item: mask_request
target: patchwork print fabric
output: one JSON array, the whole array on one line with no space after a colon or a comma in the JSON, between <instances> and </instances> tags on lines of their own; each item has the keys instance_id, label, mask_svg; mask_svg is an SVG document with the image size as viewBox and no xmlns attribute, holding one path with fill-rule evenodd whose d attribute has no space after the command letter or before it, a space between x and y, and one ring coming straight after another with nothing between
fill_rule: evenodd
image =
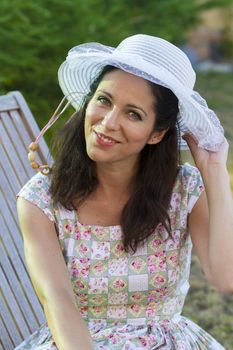
<instances>
[{"instance_id":1,"label":"patchwork print fabric","mask_svg":"<svg viewBox=\"0 0 233 350\"><path fill-rule=\"evenodd\" d=\"M203 185L198 170L188 164L181 167L172 194L169 211L171 222L173 238L169 237L165 229L161 224L156 227L153 233L134 254L125 252L122 243L122 232L120 226L103 227L94 225L86 225L79 222L78 213L74 211L68 211L60 206L54 207L49 194L49 182L48 178L40 174L34 176L21 191L19 195L29 200L42 209L49 218L55 223L62 251L66 262L79 310L91 333L95 350L109 350L162 349L166 350L177 349L181 350L216 349L224 349L212 337L191 321L181 315L183 304L189 287L188 283L192 246L187 226L187 217L203 190ZM40 329L16 349L54 350L56 346L46 324Z\"/></svg>"}]
</instances>

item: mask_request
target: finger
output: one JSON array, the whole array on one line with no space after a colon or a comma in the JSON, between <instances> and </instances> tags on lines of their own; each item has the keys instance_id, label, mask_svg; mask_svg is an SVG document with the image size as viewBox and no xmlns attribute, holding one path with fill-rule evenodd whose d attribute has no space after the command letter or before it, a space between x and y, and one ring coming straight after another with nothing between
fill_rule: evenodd
<instances>
[{"instance_id":1,"label":"finger","mask_svg":"<svg viewBox=\"0 0 233 350\"><path fill-rule=\"evenodd\" d=\"M185 140L189 147L191 151L193 151L197 148L197 144L192 136L188 134L185 134L182 138Z\"/></svg>"}]
</instances>

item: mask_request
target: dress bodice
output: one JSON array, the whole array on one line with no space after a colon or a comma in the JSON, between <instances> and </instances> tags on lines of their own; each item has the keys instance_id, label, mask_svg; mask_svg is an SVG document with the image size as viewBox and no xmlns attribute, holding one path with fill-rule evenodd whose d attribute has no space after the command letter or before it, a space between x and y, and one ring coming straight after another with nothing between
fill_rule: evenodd
<instances>
[{"instance_id":1,"label":"dress bodice","mask_svg":"<svg viewBox=\"0 0 233 350\"><path fill-rule=\"evenodd\" d=\"M96 225L87 225L79 222L78 213L73 210L69 211L60 205L54 205L49 190L50 183L49 178L39 173L32 178L21 191L19 195L30 201L42 209L49 219L54 222L61 248L68 270L77 302L77 306L91 333L95 350L114 350L155 349L161 348L165 350L176 349L223 349L215 340L194 323L180 315L189 286L189 275L192 245L188 225L188 216L204 188L199 171L194 167L187 164L181 166L171 195L169 210L171 229L171 237L160 223L134 254L125 252L122 241L122 231L120 226L112 226L104 227ZM41 349L50 350L57 349L47 326L45 325L18 349ZM45 343L45 347L39 346Z\"/></svg>"}]
</instances>

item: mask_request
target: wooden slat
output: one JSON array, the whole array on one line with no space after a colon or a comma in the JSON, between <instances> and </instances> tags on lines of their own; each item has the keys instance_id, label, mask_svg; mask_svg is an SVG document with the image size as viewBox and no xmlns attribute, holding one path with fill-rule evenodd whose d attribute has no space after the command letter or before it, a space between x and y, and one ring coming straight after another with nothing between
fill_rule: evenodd
<instances>
[{"instance_id":1,"label":"wooden slat","mask_svg":"<svg viewBox=\"0 0 233 350\"><path fill-rule=\"evenodd\" d=\"M16 109L20 108L14 96L10 95L6 95L4 96L0 96L0 111L6 111Z\"/></svg>"},{"instance_id":2,"label":"wooden slat","mask_svg":"<svg viewBox=\"0 0 233 350\"><path fill-rule=\"evenodd\" d=\"M2 320L1 315L0 313L0 333L1 337L0 340L2 344L2 349L13 349L14 345L10 336L8 332L7 328L4 323L4 320ZM4 343L4 348L3 346Z\"/></svg>"},{"instance_id":3,"label":"wooden slat","mask_svg":"<svg viewBox=\"0 0 233 350\"><path fill-rule=\"evenodd\" d=\"M12 236L8 233L11 232L12 225L7 226L0 214L0 223L1 231L6 233L2 237L2 241L7 248L9 257L12 265L16 268L17 274L17 278L21 281L25 291L28 299L40 323L44 322L44 315L40 304L36 296L27 272L23 256L23 244L22 240L17 244L17 249L12 240ZM8 225L8 219L7 222Z\"/></svg>"},{"instance_id":4,"label":"wooden slat","mask_svg":"<svg viewBox=\"0 0 233 350\"><path fill-rule=\"evenodd\" d=\"M14 345L18 344L23 341L23 337L22 335L17 328L15 323L10 313L9 312L9 306L8 308L1 294L0 299L0 305L1 315L3 318L8 330L9 334L13 335L12 336L12 339L15 344ZM1 269L0 270L0 275L1 283L4 294L7 292L5 291L8 287L8 291L9 295L8 294L7 299L8 303L12 302L11 309L15 313L14 317L20 318L19 313L15 308L14 305L14 301L12 301L11 295L10 290L9 292L9 287L7 285L7 282L3 273Z\"/></svg>"},{"instance_id":5,"label":"wooden slat","mask_svg":"<svg viewBox=\"0 0 233 350\"><path fill-rule=\"evenodd\" d=\"M19 307L21 310L22 314L26 316L26 322L31 334L35 329L39 328L39 323L35 315L31 306L28 302L26 295L23 290L22 287L22 282L17 279L15 272L10 262L9 258L6 253L3 246L2 245L0 241L0 249L1 263L4 271L6 275L11 277L8 281L9 286L13 292L15 296L16 300L20 300L20 304Z\"/></svg>"},{"instance_id":6,"label":"wooden slat","mask_svg":"<svg viewBox=\"0 0 233 350\"><path fill-rule=\"evenodd\" d=\"M12 180L11 182L12 177L11 176L11 171L7 171L7 169L3 169L1 162L0 164L0 177L1 191L6 199L7 203L9 203L9 207L15 200L15 193L17 193L21 186L17 181L15 177L13 182ZM1 156L1 146L0 148L0 158ZM3 156L3 160L4 162L4 158Z\"/></svg>"},{"instance_id":7,"label":"wooden slat","mask_svg":"<svg viewBox=\"0 0 233 350\"><path fill-rule=\"evenodd\" d=\"M2 289L0 296L0 308L1 312L0 325L1 337L0 346L0 350L2 345L4 350L11 350L37 329L45 320L44 314L41 306L33 288L25 265L23 247L23 242L18 223L16 207L16 195L20 189L35 173L31 168L27 158L27 149L29 144L36 138L39 133L39 129L25 101L19 92L13 92L5 96L0 96L0 278ZM49 150L43 138L39 145L40 150L37 159L39 163L43 164L48 163L46 159L49 154Z\"/></svg>"},{"instance_id":8,"label":"wooden slat","mask_svg":"<svg viewBox=\"0 0 233 350\"><path fill-rule=\"evenodd\" d=\"M20 115L19 111L11 111L10 113L12 122L13 122L14 127L17 131L21 138L23 144L25 148L25 155L26 155L28 151L28 147L32 141L33 139L34 141L37 135L30 135L29 131L22 122L22 115ZM45 155L41 155L43 154L41 152L37 152L37 161L41 164L45 162L45 156L46 154L46 157L49 152L47 151ZM31 177L35 174L35 170L32 169L29 163L29 161L27 161L26 165L27 169L29 172ZM40 147L40 142L39 144L39 149Z\"/></svg>"},{"instance_id":9,"label":"wooden slat","mask_svg":"<svg viewBox=\"0 0 233 350\"><path fill-rule=\"evenodd\" d=\"M0 127L1 143L5 145L4 149L5 147L9 160L10 158L10 163L13 168L17 170L17 174L20 179L25 182L28 180L28 177L24 167L23 168L22 164L18 158L18 156L13 146L9 137L5 131L2 123L0 123Z\"/></svg>"},{"instance_id":10,"label":"wooden slat","mask_svg":"<svg viewBox=\"0 0 233 350\"><path fill-rule=\"evenodd\" d=\"M29 162L27 158L27 150L25 146L23 145L22 140L13 123L12 120L11 114L9 115L8 113L4 112L5 113L1 113L2 122L5 132L8 136L12 146L14 148L14 152L19 160L22 166L25 171L27 178L30 178L30 175L28 171L31 168Z\"/></svg>"},{"instance_id":11,"label":"wooden slat","mask_svg":"<svg viewBox=\"0 0 233 350\"><path fill-rule=\"evenodd\" d=\"M1 119L2 114L0 112L0 161L1 171L3 171L5 177L8 182L10 182L10 185L14 191L15 192L17 192L22 185L23 180L25 184L25 177L24 180L20 178L20 174L18 172L17 165L16 168L14 162L12 162L11 155L9 151L9 148L8 143L4 142L6 141L10 142L9 141L9 137L7 140L5 136L5 133L6 135L2 118ZM15 147L11 143L11 148ZM1 183L1 187L4 188L2 184Z\"/></svg>"},{"instance_id":12,"label":"wooden slat","mask_svg":"<svg viewBox=\"0 0 233 350\"><path fill-rule=\"evenodd\" d=\"M2 194L2 192L0 192L0 203L2 210L1 208L0 217L0 227L1 237L6 247L8 247L12 257L13 258L18 260L18 259L19 255L20 256L22 260L24 255L23 250L23 243L19 228L16 223L16 217L11 215L11 213L6 203ZM16 211L15 202L14 204L14 208ZM16 262L19 263L18 261Z\"/></svg>"},{"instance_id":13,"label":"wooden slat","mask_svg":"<svg viewBox=\"0 0 233 350\"><path fill-rule=\"evenodd\" d=\"M20 108L25 119L24 120L25 125L30 129L30 132L32 136L32 140L36 140L35 139L38 135L40 130L39 129L37 124L28 106L23 98L23 97L17 90L16 92L12 92L12 94L20 106ZM40 141L40 149L42 153L44 160L48 157L50 153L47 145L43 137Z\"/></svg>"}]
</instances>

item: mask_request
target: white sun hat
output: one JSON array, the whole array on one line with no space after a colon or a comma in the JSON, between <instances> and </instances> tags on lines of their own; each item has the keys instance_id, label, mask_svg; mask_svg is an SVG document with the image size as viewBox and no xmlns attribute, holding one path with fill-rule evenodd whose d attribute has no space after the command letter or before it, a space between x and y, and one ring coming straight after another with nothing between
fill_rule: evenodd
<instances>
[{"instance_id":1,"label":"white sun hat","mask_svg":"<svg viewBox=\"0 0 233 350\"><path fill-rule=\"evenodd\" d=\"M99 43L88 43L79 45L71 49L68 53L66 60L60 67L58 73L58 78L60 86L64 94L76 110L79 110L83 102L83 96L87 95L90 91L90 87L105 66L110 65L150 81L168 88L176 95L179 101L179 108L178 123L182 135L186 133L191 134L196 141L199 147L212 151L217 151L222 143L224 136L224 131L216 115L212 110L208 108L206 101L196 92L193 89L196 77L195 73L187 56L177 47L164 39L144 34L139 34L128 37L124 40L115 48L103 45ZM182 139L180 143L181 148L185 148L185 143Z\"/></svg>"}]
</instances>

